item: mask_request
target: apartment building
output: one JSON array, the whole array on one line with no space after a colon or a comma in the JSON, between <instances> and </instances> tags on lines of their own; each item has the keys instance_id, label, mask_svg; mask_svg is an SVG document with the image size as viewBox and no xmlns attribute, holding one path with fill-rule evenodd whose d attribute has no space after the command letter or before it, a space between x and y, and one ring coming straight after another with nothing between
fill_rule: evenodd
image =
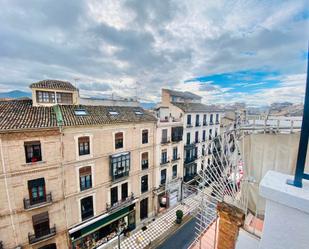
<instances>
[{"instance_id":1,"label":"apartment building","mask_svg":"<svg viewBox=\"0 0 309 249\"><path fill-rule=\"evenodd\" d=\"M157 205L155 209L158 213L165 210L167 208L172 207L178 203L181 199L181 184L183 176L183 126L181 118L177 119L170 117L168 108L164 107L159 107L156 112L158 118L156 131L157 133L156 138L155 155L155 176L156 180L155 185L155 204Z\"/></svg>"},{"instance_id":2,"label":"apartment building","mask_svg":"<svg viewBox=\"0 0 309 249\"><path fill-rule=\"evenodd\" d=\"M0 239L4 248L38 248L42 249L57 248L92 248L104 246L116 239L119 226L126 232L131 231L142 222L154 214L154 205L152 194L154 183L154 154L156 118L141 108L134 106L80 105L78 89L68 82L49 80L31 84L32 100L0 101L0 154L1 158L0 181Z\"/></svg>"},{"instance_id":3,"label":"apartment building","mask_svg":"<svg viewBox=\"0 0 309 249\"><path fill-rule=\"evenodd\" d=\"M183 181L189 183L193 183L198 171L206 169L211 163L213 149L210 142L211 140L220 134L220 110L212 106L205 105L201 103L201 97L193 93L177 91L166 89L162 89L162 97L160 107L160 109L166 108L165 115L172 120L180 120L182 124L183 130Z\"/></svg>"}]
</instances>

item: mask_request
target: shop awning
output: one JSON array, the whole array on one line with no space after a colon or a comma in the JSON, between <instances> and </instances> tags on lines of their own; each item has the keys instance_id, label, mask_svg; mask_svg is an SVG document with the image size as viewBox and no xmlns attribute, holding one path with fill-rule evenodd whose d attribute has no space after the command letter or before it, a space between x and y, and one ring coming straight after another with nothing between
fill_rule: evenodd
<instances>
[{"instance_id":1,"label":"shop awning","mask_svg":"<svg viewBox=\"0 0 309 249\"><path fill-rule=\"evenodd\" d=\"M131 211L133 210L134 205L131 205L116 212L111 214L106 214L84 223L76 227L69 230L69 234L70 234L72 240L75 240L85 236L115 221L116 220L121 218L125 216Z\"/></svg>"}]
</instances>

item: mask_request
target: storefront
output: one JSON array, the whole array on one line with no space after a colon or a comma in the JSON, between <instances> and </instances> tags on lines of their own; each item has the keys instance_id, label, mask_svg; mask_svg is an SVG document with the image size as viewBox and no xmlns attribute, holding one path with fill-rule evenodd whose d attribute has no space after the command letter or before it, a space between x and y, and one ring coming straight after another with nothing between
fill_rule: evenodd
<instances>
[{"instance_id":1,"label":"storefront","mask_svg":"<svg viewBox=\"0 0 309 249\"><path fill-rule=\"evenodd\" d=\"M69 235L71 239L71 249L89 249L96 248L108 242L117 236L117 231L119 224L126 223L124 232L128 232L134 230L136 225L135 222L135 204L132 205L111 214L107 215L102 215L102 217L97 217L87 222L69 230Z\"/></svg>"}]
</instances>

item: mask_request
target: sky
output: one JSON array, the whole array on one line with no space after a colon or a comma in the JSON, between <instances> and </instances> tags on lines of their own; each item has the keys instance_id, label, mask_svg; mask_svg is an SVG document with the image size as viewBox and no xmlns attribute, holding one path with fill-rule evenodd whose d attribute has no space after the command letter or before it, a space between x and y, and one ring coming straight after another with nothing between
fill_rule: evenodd
<instances>
[{"instance_id":1,"label":"sky","mask_svg":"<svg viewBox=\"0 0 309 249\"><path fill-rule=\"evenodd\" d=\"M250 105L263 105L281 101L302 102L305 88L309 31L309 3L301 0L283 1L271 0L142 0L90 0L84 1L68 0L64 1L36 0L0 0L0 91L18 90L29 91L28 85L43 79L57 79L70 81L78 87L82 96L91 97L101 97L113 94L125 97L133 97L137 95L142 102L160 102L160 88L191 91L203 97L203 102L208 104L219 103L245 102Z\"/></svg>"}]
</instances>

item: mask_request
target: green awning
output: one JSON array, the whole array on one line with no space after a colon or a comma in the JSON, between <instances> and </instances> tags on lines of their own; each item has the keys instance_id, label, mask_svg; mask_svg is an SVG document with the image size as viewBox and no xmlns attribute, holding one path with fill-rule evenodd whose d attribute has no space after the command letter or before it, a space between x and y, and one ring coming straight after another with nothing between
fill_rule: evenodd
<instances>
[{"instance_id":1,"label":"green awning","mask_svg":"<svg viewBox=\"0 0 309 249\"><path fill-rule=\"evenodd\" d=\"M79 237L74 239L75 240L85 236L92 233L105 226L127 215L132 210L131 206L126 207L110 215L99 220L94 223L89 225L90 226L85 227L78 231L79 235L80 235Z\"/></svg>"}]
</instances>

